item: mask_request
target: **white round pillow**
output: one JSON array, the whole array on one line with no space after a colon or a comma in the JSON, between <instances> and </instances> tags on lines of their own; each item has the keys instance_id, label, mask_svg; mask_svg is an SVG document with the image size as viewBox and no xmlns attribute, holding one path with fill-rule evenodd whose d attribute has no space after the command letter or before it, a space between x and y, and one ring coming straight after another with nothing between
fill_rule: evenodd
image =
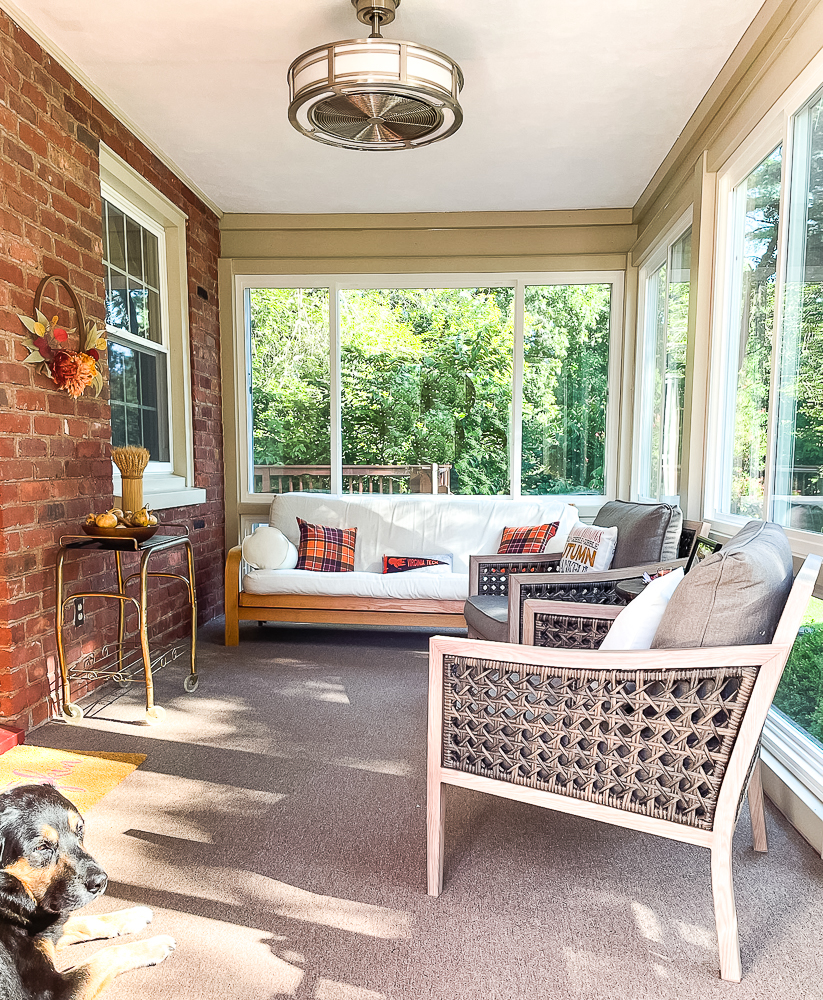
<instances>
[{"instance_id":1,"label":"white round pillow","mask_svg":"<svg viewBox=\"0 0 823 1000\"><path fill-rule=\"evenodd\" d=\"M261 525L256 528L253 534L246 537L242 543L242 557L249 565L261 569L292 569L296 567L298 555L296 547L279 529L273 527Z\"/></svg>"}]
</instances>

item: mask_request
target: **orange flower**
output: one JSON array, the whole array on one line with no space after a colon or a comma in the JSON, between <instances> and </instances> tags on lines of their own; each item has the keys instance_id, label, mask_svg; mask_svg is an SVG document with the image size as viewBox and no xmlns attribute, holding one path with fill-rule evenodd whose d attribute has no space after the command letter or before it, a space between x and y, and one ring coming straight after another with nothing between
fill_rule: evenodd
<instances>
[{"instance_id":1,"label":"orange flower","mask_svg":"<svg viewBox=\"0 0 823 1000\"><path fill-rule=\"evenodd\" d=\"M91 384L97 372L95 360L85 353L59 351L49 365L54 381L58 388L64 389L74 398L79 397L87 386Z\"/></svg>"}]
</instances>

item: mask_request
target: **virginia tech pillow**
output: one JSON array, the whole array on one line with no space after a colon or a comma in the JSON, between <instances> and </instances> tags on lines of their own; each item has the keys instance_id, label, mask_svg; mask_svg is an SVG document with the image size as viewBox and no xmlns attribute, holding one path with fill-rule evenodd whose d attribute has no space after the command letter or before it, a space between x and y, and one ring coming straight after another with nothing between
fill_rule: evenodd
<instances>
[{"instance_id":1,"label":"virginia tech pillow","mask_svg":"<svg viewBox=\"0 0 823 1000\"><path fill-rule=\"evenodd\" d=\"M609 569L612 561L617 540L617 528L604 528L587 525L578 521L570 531L558 568L558 572L565 573L602 571Z\"/></svg>"},{"instance_id":2,"label":"virginia tech pillow","mask_svg":"<svg viewBox=\"0 0 823 1000\"><path fill-rule=\"evenodd\" d=\"M452 554L440 554L428 556L403 556L383 555L383 573L387 574L404 572L433 573L450 573L452 569Z\"/></svg>"}]
</instances>

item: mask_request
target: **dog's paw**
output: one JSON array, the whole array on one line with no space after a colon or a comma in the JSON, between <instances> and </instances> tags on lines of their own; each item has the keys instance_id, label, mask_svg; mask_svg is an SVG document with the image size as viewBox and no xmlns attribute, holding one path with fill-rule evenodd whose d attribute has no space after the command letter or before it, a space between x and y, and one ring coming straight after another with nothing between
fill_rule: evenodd
<instances>
[{"instance_id":1,"label":"dog's paw","mask_svg":"<svg viewBox=\"0 0 823 1000\"><path fill-rule=\"evenodd\" d=\"M150 938L146 941L135 941L134 945L128 945L129 949L133 947L139 952L141 960L140 965L145 966L158 965L167 959L177 946L175 940L167 934L160 934L156 937Z\"/></svg>"},{"instance_id":2,"label":"dog's paw","mask_svg":"<svg viewBox=\"0 0 823 1000\"><path fill-rule=\"evenodd\" d=\"M165 960L176 948L176 943L174 939L167 935L160 935L139 943L144 948L145 966L154 966L159 964Z\"/></svg>"},{"instance_id":3,"label":"dog's paw","mask_svg":"<svg viewBox=\"0 0 823 1000\"><path fill-rule=\"evenodd\" d=\"M112 918L116 918L115 924L117 936L124 936L138 933L151 923L154 914L148 907L138 906L112 914Z\"/></svg>"}]
</instances>

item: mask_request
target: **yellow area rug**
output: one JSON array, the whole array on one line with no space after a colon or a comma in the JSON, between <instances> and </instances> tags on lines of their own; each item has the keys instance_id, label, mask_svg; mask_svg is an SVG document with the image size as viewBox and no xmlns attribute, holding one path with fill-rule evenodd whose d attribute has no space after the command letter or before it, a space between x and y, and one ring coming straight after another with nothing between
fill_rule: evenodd
<instances>
[{"instance_id":1,"label":"yellow area rug","mask_svg":"<svg viewBox=\"0 0 823 1000\"><path fill-rule=\"evenodd\" d=\"M83 813L90 809L146 760L146 755L101 752L67 751L22 745L13 747L0 756L0 793L22 785L51 783Z\"/></svg>"}]
</instances>

